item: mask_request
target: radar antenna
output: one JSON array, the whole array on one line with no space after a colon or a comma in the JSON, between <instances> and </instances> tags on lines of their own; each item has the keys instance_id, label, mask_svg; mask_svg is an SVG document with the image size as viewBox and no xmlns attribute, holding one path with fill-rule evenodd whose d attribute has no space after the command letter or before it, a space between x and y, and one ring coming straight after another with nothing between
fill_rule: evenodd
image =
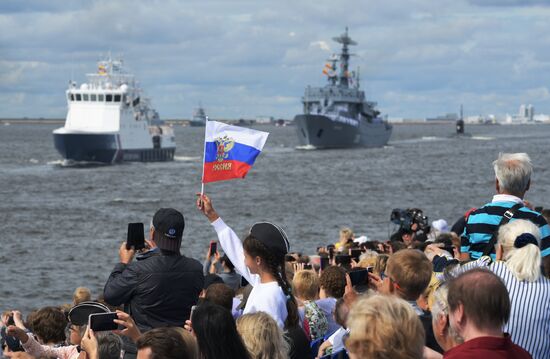
<instances>
[{"instance_id":1,"label":"radar antenna","mask_svg":"<svg viewBox=\"0 0 550 359\"><path fill-rule=\"evenodd\" d=\"M339 82L341 87L348 88L349 86L349 77L350 75L348 71L349 69L349 61L350 55L348 47L350 45L357 45L357 43L349 37L348 32L348 27L345 28L345 33L338 37L334 37L333 40L338 43L342 44L342 51L340 55L341 63L341 68L339 78Z\"/></svg>"}]
</instances>

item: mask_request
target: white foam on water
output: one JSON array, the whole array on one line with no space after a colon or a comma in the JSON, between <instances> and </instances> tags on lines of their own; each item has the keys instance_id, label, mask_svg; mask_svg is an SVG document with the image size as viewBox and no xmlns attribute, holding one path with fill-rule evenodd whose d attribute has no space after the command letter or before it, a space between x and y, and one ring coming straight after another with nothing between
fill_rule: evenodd
<instances>
[{"instance_id":1,"label":"white foam on water","mask_svg":"<svg viewBox=\"0 0 550 359\"><path fill-rule=\"evenodd\" d=\"M315 150L316 148L315 146L311 145L305 145L301 146L296 146L295 148L298 150Z\"/></svg>"},{"instance_id":2,"label":"white foam on water","mask_svg":"<svg viewBox=\"0 0 550 359\"><path fill-rule=\"evenodd\" d=\"M483 136L472 136L472 139L475 140L490 141L495 139L495 137Z\"/></svg>"},{"instance_id":3,"label":"white foam on water","mask_svg":"<svg viewBox=\"0 0 550 359\"><path fill-rule=\"evenodd\" d=\"M184 162L193 161L201 160L201 157L193 156L174 156L174 161L180 161Z\"/></svg>"},{"instance_id":4,"label":"white foam on water","mask_svg":"<svg viewBox=\"0 0 550 359\"><path fill-rule=\"evenodd\" d=\"M432 136L424 136L422 137L409 139L393 140L391 141L392 145L399 144L406 144L413 143L426 142L447 141L451 138Z\"/></svg>"},{"instance_id":5,"label":"white foam on water","mask_svg":"<svg viewBox=\"0 0 550 359\"><path fill-rule=\"evenodd\" d=\"M48 160L47 165L59 166L62 166L64 162L64 160L57 160L53 161L49 161Z\"/></svg>"},{"instance_id":6,"label":"white foam on water","mask_svg":"<svg viewBox=\"0 0 550 359\"><path fill-rule=\"evenodd\" d=\"M33 164L38 164L39 162L39 160L32 158L28 160L30 161L29 162Z\"/></svg>"}]
</instances>

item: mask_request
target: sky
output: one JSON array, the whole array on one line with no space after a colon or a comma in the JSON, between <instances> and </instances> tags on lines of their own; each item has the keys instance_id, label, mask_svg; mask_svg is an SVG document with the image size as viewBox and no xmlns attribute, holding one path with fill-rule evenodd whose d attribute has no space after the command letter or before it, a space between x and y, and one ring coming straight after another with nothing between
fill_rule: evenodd
<instances>
[{"instance_id":1,"label":"sky","mask_svg":"<svg viewBox=\"0 0 550 359\"><path fill-rule=\"evenodd\" d=\"M349 27L349 35L359 44L352 47L351 67L360 67L362 87L368 99L377 102L379 110L390 117L423 118L459 111L460 104L464 105L464 115L517 113L521 103L533 104L537 113L550 113L550 0L359 0L355 1L295 0L176 1L100 0L0 0L0 117L29 117L64 118L67 108L64 93L70 80L85 82L85 74L96 71L98 60L110 52L115 57L121 56L129 70L134 73L163 119L189 118L200 102L211 118L229 119L271 116L290 119L302 110L301 97L306 86L323 86L327 82L321 71L326 59L340 48L332 39Z\"/></svg>"}]
</instances>

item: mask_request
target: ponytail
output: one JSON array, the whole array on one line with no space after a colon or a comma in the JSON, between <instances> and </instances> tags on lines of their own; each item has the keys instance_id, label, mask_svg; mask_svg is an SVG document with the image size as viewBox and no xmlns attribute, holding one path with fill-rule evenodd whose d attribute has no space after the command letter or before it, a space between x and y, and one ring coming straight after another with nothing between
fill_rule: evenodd
<instances>
[{"instance_id":1,"label":"ponytail","mask_svg":"<svg viewBox=\"0 0 550 359\"><path fill-rule=\"evenodd\" d=\"M249 235L244 241L243 245L246 252L252 256L259 256L265 264L266 268L275 279L286 297L286 301L287 317L284 324L286 330L299 326L299 321L298 306L295 298L292 292L292 287L286 276L286 271L285 266L284 255L279 255L265 246L264 244L251 235Z\"/></svg>"},{"instance_id":2,"label":"ponytail","mask_svg":"<svg viewBox=\"0 0 550 359\"><path fill-rule=\"evenodd\" d=\"M286 297L286 307L288 315L285 321L285 329L289 330L288 329L296 327L299 325L299 321L298 306L295 298L292 292L292 285L288 280L286 276L286 269L284 260L284 256L279 266L280 269L277 274L274 274L280 287L281 287Z\"/></svg>"},{"instance_id":3,"label":"ponytail","mask_svg":"<svg viewBox=\"0 0 550 359\"><path fill-rule=\"evenodd\" d=\"M520 281L525 280L529 282L535 282L541 275L541 252L538 246L533 244L528 244L523 247L511 249L506 255L504 259L508 268L516 277Z\"/></svg>"},{"instance_id":4,"label":"ponytail","mask_svg":"<svg viewBox=\"0 0 550 359\"><path fill-rule=\"evenodd\" d=\"M510 222L500 227L498 233L498 243L502 246L504 253L504 260L508 268L520 282L524 280L531 282L537 281L541 275L541 252L539 247L541 235L538 226L527 220L518 219Z\"/></svg>"}]
</instances>

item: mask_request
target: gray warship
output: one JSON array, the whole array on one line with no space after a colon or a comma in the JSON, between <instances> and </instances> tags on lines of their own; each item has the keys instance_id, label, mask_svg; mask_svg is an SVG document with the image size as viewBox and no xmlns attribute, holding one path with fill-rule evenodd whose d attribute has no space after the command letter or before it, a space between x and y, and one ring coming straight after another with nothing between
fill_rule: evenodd
<instances>
[{"instance_id":1,"label":"gray warship","mask_svg":"<svg viewBox=\"0 0 550 359\"><path fill-rule=\"evenodd\" d=\"M379 117L380 112L376 110L376 102L366 101L364 92L360 90L359 73L349 72L349 45L358 45L348 35L347 27L345 33L332 39L342 45L342 52L338 56L334 55L329 59L323 71L328 79L328 84L323 87L312 87L308 86L302 99L304 113L294 117L299 143L304 148L337 148L360 147L380 147L386 145L392 133L392 126ZM340 61L340 69L337 73L337 65Z\"/></svg>"}]
</instances>

